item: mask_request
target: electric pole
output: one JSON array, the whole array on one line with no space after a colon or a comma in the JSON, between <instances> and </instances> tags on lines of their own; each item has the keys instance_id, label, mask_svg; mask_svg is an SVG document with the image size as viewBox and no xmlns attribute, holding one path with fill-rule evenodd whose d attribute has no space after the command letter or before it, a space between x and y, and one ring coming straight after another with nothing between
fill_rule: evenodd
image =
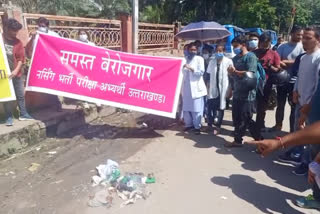
<instances>
[{"instance_id":1,"label":"electric pole","mask_svg":"<svg viewBox=\"0 0 320 214\"><path fill-rule=\"evenodd\" d=\"M132 0L132 9L133 13L132 22L132 49L133 53L138 53L138 43L139 37L138 33L139 29L138 30L139 16L139 0Z\"/></svg>"}]
</instances>

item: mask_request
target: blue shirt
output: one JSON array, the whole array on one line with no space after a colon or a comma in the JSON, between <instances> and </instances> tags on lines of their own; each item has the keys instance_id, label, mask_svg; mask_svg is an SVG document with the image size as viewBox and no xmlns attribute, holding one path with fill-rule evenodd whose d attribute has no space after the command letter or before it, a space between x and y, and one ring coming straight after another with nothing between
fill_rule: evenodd
<instances>
[{"instance_id":1,"label":"blue shirt","mask_svg":"<svg viewBox=\"0 0 320 214\"><path fill-rule=\"evenodd\" d=\"M280 56L281 60L294 60L301 54L305 52L303 48L303 47L302 43L293 43L289 42L281 45L278 47L277 51ZM292 82L293 84L296 79L296 78L292 73L292 66L289 66L287 69L292 78Z\"/></svg>"}]
</instances>

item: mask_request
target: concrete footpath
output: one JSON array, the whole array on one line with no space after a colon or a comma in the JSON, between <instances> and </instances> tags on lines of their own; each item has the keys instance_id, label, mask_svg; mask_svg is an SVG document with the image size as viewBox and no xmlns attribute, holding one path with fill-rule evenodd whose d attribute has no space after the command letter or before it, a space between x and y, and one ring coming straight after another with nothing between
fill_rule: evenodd
<instances>
[{"instance_id":1,"label":"concrete footpath","mask_svg":"<svg viewBox=\"0 0 320 214\"><path fill-rule=\"evenodd\" d=\"M11 155L22 151L30 146L35 145L48 137L52 137L61 136L69 131L87 124L100 117L106 117L116 112L114 107L103 107L99 112L95 105L90 105L90 108L86 109L81 108L75 105L63 105L63 111L58 113L55 109L57 108L47 108L37 111L31 115L36 119L33 121L18 121L17 118L14 122L14 126L10 127L5 126L5 124L0 124L0 159L7 158Z\"/></svg>"}]
</instances>

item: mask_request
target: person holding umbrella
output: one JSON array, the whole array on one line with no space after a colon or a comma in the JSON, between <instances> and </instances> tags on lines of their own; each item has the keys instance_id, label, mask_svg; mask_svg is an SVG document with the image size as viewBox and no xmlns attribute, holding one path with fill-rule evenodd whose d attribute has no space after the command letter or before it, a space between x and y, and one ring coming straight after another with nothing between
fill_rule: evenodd
<instances>
[{"instance_id":1,"label":"person holding umbrella","mask_svg":"<svg viewBox=\"0 0 320 214\"><path fill-rule=\"evenodd\" d=\"M191 43L188 47L188 54L186 58L186 63L183 68L183 72L184 76L183 78L182 99L183 107L182 105L184 124L185 122L185 127L184 131L188 131L194 128L194 132L196 135L200 135L201 121L203 115L204 105L204 98L207 94L207 89L205 83L203 79L203 75L205 71L204 59L200 56L197 56L197 47L195 43Z\"/></svg>"}]
</instances>

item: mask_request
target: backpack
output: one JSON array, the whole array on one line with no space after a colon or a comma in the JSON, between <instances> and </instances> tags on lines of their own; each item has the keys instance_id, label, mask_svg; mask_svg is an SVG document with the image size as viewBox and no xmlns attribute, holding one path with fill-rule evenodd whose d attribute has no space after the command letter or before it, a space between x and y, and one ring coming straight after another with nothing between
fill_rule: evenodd
<instances>
[{"instance_id":1,"label":"backpack","mask_svg":"<svg viewBox=\"0 0 320 214\"><path fill-rule=\"evenodd\" d=\"M264 95L263 90L264 92L264 88L266 81L266 74L265 70L262 65L259 61L258 59L257 61L257 70L256 74L257 80L256 90L257 92L258 93L263 96ZM252 54L257 58L255 54L251 52L250 52L246 55L251 54Z\"/></svg>"}]
</instances>

